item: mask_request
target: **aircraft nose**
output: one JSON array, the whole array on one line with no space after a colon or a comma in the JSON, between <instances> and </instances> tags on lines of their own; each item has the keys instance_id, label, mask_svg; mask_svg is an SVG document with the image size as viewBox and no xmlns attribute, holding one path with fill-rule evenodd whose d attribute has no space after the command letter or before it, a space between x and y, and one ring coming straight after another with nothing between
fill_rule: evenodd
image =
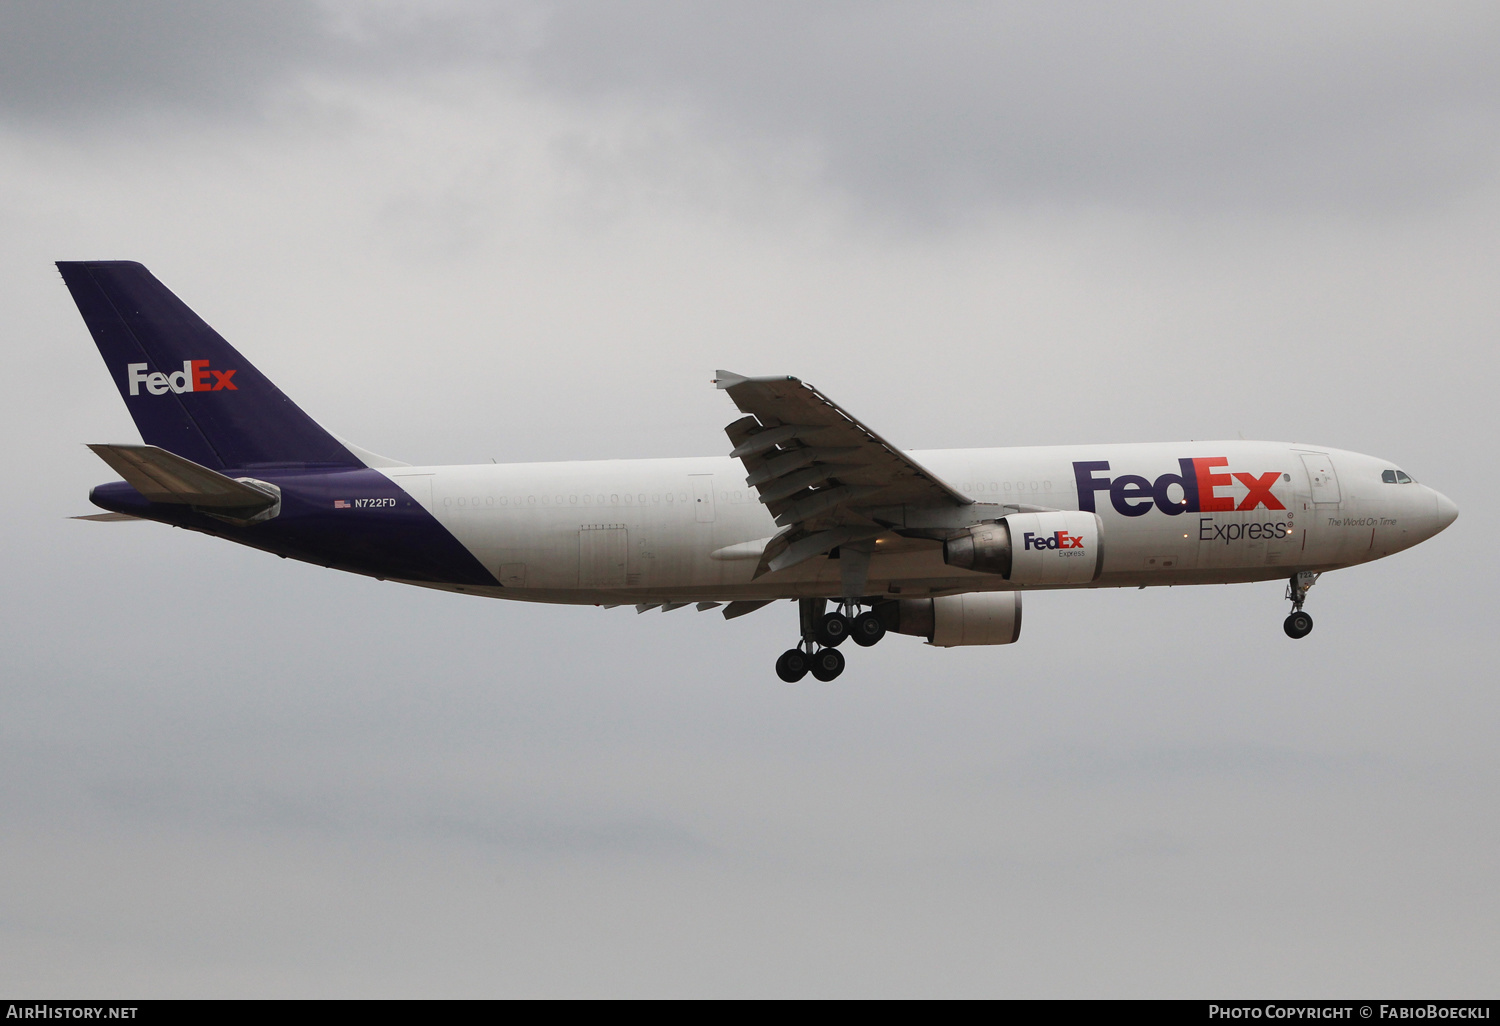
<instances>
[{"instance_id":1,"label":"aircraft nose","mask_svg":"<svg viewBox=\"0 0 1500 1026\"><path fill-rule=\"evenodd\" d=\"M1459 511L1455 503L1442 494L1433 490L1436 506L1438 530L1440 531L1448 527L1457 519Z\"/></svg>"}]
</instances>

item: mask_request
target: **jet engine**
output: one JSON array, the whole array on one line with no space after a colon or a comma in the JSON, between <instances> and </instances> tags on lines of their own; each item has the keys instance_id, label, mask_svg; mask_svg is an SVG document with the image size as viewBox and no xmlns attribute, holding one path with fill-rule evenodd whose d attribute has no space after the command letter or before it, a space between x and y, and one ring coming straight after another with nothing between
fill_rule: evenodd
<instances>
[{"instance_id":1,"label":"jet engine","mask_svg":"<svg viewBox=\"0 0 1500 1026\"><path fill-rule=\"evenodd\" d=\"M1098 579L1103 565L1102 526L1098 515L1078 510L1012 514L995 522L977 525L944 543L944 560L949 565L978 572L996 574L1018 585L1082 585Z\"/></svg>"},{"instance_id":2,"label":"jet engine","mask_svg":"<svg viewBox=\"0 0 1500 1026\"><path fill-rule=\"evenodd\" d=\"M1008 644L1018 640L1021 624L1021 595L1017 592L981 592L925 599L904 599L881 602L873 608L888 630L926 638L934 646L945 647Z\"/></svg>"}]
</instances>

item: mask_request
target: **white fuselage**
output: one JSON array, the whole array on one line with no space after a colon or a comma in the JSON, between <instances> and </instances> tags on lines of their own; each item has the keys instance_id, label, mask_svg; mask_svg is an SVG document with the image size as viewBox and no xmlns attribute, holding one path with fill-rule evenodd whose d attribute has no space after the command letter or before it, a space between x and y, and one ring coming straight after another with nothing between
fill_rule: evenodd
<instances>
[{"instance_id":1,"label":"white fuselage","mask_svg":"<svg viewBox=\"0 0 1500 1026\"><path fill-rule=\"evenodd\" d=\"M1351 452L1286 443L1223 441L947 450L912 452L914 460L977 501L1075 510L1092 506L1102 519L1103 574L1087 587L1224 583L1284 578L1298 571L1322 571L1376 559L1419 543L1453 522L1457 508L1440 494L1420 484L1388 482L1395 463ZM501 583L501 587L454 586L452 590L533 601L594 604L837 596L841 585L837 559L820 557L783 571L754 576L762 547L778 528L745 479L741 464L727 457L389 468L383 472L429 510ZM869 571L867 593L912 596L1009 589L1016 586L997 576L946 566L940 543L890 534L878 538ZM1206 460L1213 473L1197 510L1174 478L1184 460ZM1080 463L1109 465L1083 474L1106 483L1080 491ZM1151 500L1150 483L1166 498Z\"/></svg>"}]
</instances>

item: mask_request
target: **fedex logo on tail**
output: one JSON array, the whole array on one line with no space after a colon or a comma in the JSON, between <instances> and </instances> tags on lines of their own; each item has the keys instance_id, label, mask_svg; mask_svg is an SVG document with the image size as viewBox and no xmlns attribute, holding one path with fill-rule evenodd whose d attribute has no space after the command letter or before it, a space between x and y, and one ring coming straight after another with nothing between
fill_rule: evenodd
<instances>
[{"instance_id":1,"label":"fedex logo on tail","mask_svg":"<svg viewBox=\"0 0 1500 1026\"><path fill-rule=\"evenodd\" d=\"M1153 480L1137 475L1123 475L1116 478L1095 475L1111 470L1109 461L1087 461L1073 463L1080 510L1096 513L1096 492L1107 492L1113 509L1123 516L1134 517L1146 514L1153 506L1171 517L1186 512L1248 511L1262 506L1272 510L1284 510L1285 506L1270 491L1282 474L1275 471L1259 474L1219 471L1229 463L1226 457L1178 459L1180 473L1162 475ZM1219 493L1237 481L1249 491L1236 505L1235 498ZM1173 485L1182 491L1180 499L1172 494Z\"/></svg>"},{"instance_id":2,"label":"fedex logo on tail","mask_svg":"<svg viewBox=\"0 0 1500 1026\"><path fill-rule=\"evenodd\" d=\"M1023 536L1023 546L1024 550L1065 549L1081 549L1085 546L1083 537L1072 535L1066 531L1058 531L1048 535L1039 535L1032 532L1025 532Z\"/></svg>"},{"instance_id":3,"label":"fedex logo on tail","mask_svg":"<svg viewBox=\"0 0 1500 1026\"><path fill-rule=\"evenodd\" d=\"M190 360L183 363L182 370L169 374L148 371L148 363L134 363L126 365L130 396L139 395L142 384L150 394L161 395L169 392L176 393L228 390L238 390L232 379L237 370L218 371L208 367L210 360Z\"/></svg>"}]
</instances>

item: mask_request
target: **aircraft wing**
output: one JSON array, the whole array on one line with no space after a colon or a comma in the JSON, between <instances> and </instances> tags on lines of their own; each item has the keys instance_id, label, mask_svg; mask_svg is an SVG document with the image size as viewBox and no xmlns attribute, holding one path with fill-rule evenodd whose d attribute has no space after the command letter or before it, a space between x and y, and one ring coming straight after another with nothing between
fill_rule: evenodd
<instances>
[{"instance_id":1,"label":"aircraft wing","mask_svg":"<svg viewBox=\"0 0 1500 1026\"><path fill-rule=\"evenodd\" d=\"M1014 511L976 502L930 472L816 389L794 377L747 377L719 370L715 382L747 416L726 427L734 451L748 471L747 485L756 489L782 530L766 545L757 574L783 569L827 552L837 546L866 541L891 528L957 526Z\"/></svg>"}]
</instances>

